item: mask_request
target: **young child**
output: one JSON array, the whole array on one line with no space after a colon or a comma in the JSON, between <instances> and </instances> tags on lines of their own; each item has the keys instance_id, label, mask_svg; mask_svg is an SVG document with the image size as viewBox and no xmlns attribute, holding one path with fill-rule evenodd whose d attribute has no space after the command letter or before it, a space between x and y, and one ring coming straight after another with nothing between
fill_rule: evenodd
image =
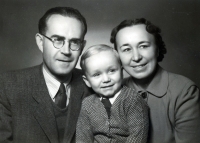
<instances>
[{"instance_id":1,"label":"young child","mask_svg":"<svg viewBox=\"0 0 200 143\"><path fill-rule=\"evenodd\" d=\"M147 141L148 127L148 109L147 105L140 95L137 95L134 90L124 86L122 88L122 69L120 60L118 55L116 51L112 48L106 45L95 45L86 50L86 52L82 55L81 60L81 67L84 73L83 78L87 86L92 88L96 94L87 97L83 100L82 107L78 121L77 125L76 138L76 143L112 143L144 143ZM107 102L104 105L104 99Z\"/></svg>"}]
</instances>

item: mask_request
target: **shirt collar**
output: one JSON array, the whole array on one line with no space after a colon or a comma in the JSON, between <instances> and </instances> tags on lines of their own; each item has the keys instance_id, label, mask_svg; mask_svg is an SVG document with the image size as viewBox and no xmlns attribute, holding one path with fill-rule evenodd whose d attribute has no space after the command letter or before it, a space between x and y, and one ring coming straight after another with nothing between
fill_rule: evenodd
<instances>
[{"instance_id":1,"label":"shirt collar","mask_svg":"<svg viewBox=\"0 0 200 143\"><path fill-rule=\"evenodd\" d=\"M155 96L160 97L164 96L167 91L168 85L169 85L168 72L164 70L163 70L159 65L156 73L154 77L147 88L146 91L150 93ZM130 76L127 81L127 84L134 88L137 91L142 91L134 82L132 78Z\"/></svg>"},{"instance_id":2,"label":"shirt collar","mask_svg":"<svg viewBox=\"0 0 200 143\"><path fill-rule=\"evenodd\" d=\"M52 99L54 99L56 94L58 91L61 83L50 74L48 73L44 67L43 68L43 73L46 84L50 95ZM64 83L65 87L68 86L71 80L71 76L68 81Z\"/></svg>"},{"instance_id":3,"label":"shirt collar","mask_svg":"<svg viewBox=\"0 0 200 143\"><path fill-rule=\"evenodd\" d=\"M115 103L114 102L121 92L121 90L117 92L114 96L109 98L111 104ZM104 97L100 97L100 100L104 99L102 98Z\"/></svg>"}]
</instances>

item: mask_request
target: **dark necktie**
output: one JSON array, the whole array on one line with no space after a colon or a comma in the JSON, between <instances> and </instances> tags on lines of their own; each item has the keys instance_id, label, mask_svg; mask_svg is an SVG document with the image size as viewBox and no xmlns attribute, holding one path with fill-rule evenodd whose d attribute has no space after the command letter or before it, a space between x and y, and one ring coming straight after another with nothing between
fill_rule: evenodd
<instances>
[{"instance_id":1,"label":"dark necktie","mask_svg":"<svg viewBox=\"0 0 200 143\"><path fill-rule=\"evenodd\" d=\"M55 97L55 104L62 109L66 107L67 96L66 93L65 87L63 83L61 83L60 87Z\"/></svg>"},{"instance_id":2,"label":"dark necktie","mask_svg":"<svg viewBox=\"0 0 200 143\"><path fill-rule=\"evenodd\" d=\"M105 108L108 115L108 118L110 118L111 110L112 103L111 105L109 98L103 98L101 101L103 104Z\"/></svg>"}]
</instances>

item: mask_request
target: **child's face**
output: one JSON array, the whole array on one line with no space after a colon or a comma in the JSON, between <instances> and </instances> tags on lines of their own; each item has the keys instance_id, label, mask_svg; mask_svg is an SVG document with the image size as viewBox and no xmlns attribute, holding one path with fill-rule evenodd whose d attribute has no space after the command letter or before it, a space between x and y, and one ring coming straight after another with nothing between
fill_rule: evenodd
<instances>
[{"instance_id":1,"label":"child's face","mask_svg":"<svg viewBox=\"0 0 200 143\"><path fill-rule=\"evenodd\" d=\"M95 92L101 96L109 97L114 95L115 94L121 89L122 79L122 71L121 66L118 61L115 55L110 51L103 51L86 59L85 62L86 76L84 79L84 80L87 85L87 86L92 87L92 88Z\"/></svg>"}]
</instances>

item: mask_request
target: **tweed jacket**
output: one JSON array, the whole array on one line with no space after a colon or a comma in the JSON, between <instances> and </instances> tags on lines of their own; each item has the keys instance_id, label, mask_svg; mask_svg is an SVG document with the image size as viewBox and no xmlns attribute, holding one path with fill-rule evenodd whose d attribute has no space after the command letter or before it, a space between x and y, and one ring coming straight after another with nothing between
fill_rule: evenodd
<instances>
[{"instance_id":1,"label":"tweed jacket","mask_svg":"<svg viewBox=\"0 0 200 143\"><path fill-rule=\"evenodd\" d=\"M78 121L77 126L76 139L77 143L116 143L145 143L147 139L148 133L148 106L144 101L141 96L139 96L131 89L124 86L121 91L121 92L116 99L113 104L111 108L111 116L108 120L108 116L103 104L98 96L94 94L88 97L83 100L81 112Z\"/></svg>"},{"instance_id":2,"label":"tweed jacket","mask_svg":"<svg viewBox=\"0 0 200 143\"><path fill-rule=\"evenodd\" d=\"M4 73L0 75L0 143L14 142L17 143L58 143L58 134L55 116L52 105L53 105L46 85L42 71L42 65L26 69L10 72ZM85 85L82 80L81 71L75 68L72 75L70 99L68 107L64 138L64 143L70 143L74 138L77 120L81 107L82 98L89 94Z\"/></svg>"},{"instance_id":3,"label":"tweed jacket","mask_svg":"<svg viewBox=\"0 0 200 143\"><path fill-rule=\"evenodd\" d=\"M146 91L142 91L146 93L146 96L143 96L147 103L150 109L150 131L149 138L148 142L153 143L200 143L200 101L199 90L195 83L183 76L171 73L166 71L158 66L157 72L154 78L151 82ZM141 90L137 87L132 78L125 79L126 86L136 89L136 91L141 92Z\"/></svg>"}]
</instances>

